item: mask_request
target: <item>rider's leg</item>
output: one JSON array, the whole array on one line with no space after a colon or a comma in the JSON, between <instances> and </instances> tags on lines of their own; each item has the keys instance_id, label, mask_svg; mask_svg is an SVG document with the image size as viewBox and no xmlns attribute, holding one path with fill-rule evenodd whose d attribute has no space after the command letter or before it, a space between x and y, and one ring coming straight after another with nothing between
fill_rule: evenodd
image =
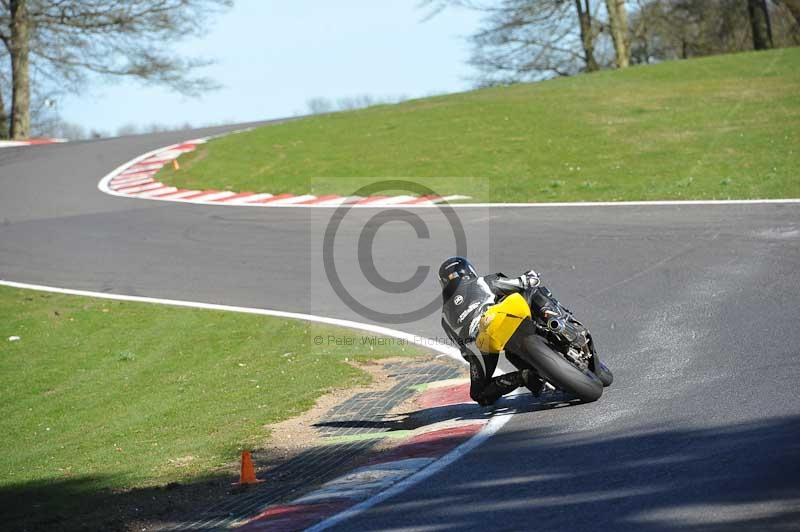
<instances>
[{"instance_id":1,"label":"rider's leg","mask_svg":"<svg viewBox=\"0 0 800 532\"><path fill-rule=\"evenodd\" d=\"M527 385L522 373L518 371L492 378L498 362L498 355L487 355L483 354L479 356L469 354L466 358L470 364L470 375L471 379L470 394L471 398L483 406L493 404L497 399L521 386Z\"/></svg>"},{"instance_id":2,"label":"rider's leg","mask_svg":"<svg viewBox=\"0 0 800 532\"><path fill-rule=\"evenodd\" d=\"M519 371L523 381L523 385L535 396L538 397L543 389L546 382L541 378L533 367L512 351L506 350L505 354L510 363L516 367Z\"/></svg>"},{"instance_id":3,"label":"rider's leg","mask_svg":"<svg viewBox=\"0 0 800 532\"><path fill-rule=\"evenodd\" d=\"M470 365L470 397L475 401L482 404L481 397L482 392L490 382L490 378L487 378L487 370L484 366L485 357L480 357L474 354L469 354L465 356Z\"/></svg>"},{"instance_id":4,"label":"rider's leg","mask_svg":"<svg viewBox=\"0 0 800 532\"><path fill-rule=\"evenodd\" d=\"M500 397L513 391L520 387L525 385L525 381L522 373L529 370L525 370L507 373L491 379L487 386L481 392L478 402L484 406L491 404L497 401Z\"/></svg>"}]
</instances>

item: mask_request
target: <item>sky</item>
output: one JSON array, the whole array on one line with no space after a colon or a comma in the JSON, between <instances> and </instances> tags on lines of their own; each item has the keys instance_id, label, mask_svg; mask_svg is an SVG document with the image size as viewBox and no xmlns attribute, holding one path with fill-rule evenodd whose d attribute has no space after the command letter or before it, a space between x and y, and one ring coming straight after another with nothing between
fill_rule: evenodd
<instances>
[{"instance_id":1,"label":"sky","mask_svg":"<svg viewBox=\"0 0 800 532\"><path fill-rule=\"evenodd\" d=\"M163 87L145 86L132 80L91 85L79 95L66 96L56 102L56 109L64 120L92 129L113 134L121 126L129 124L144 126L155 123L175 126L186 123L197 125L276 118L307 113L309 98L321 97L333 100L367 94L378 98L413 97L469 90L474 72L467 63L470 53L467 38L479 25L478 14L466 10L450 9L425 22L428 10L419 7L420 0L236 0L233 8L209 23L207 36L180 43L174 50L179 54L215 60L215 64L201 71L225 87L197 98L184 97Z\"/></svg>"}]
</instances>

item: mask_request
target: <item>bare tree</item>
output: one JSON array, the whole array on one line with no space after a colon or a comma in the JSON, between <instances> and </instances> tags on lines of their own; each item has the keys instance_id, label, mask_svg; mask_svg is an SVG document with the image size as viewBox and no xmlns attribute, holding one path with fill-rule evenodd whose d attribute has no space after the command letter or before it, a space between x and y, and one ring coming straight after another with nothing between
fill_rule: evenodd
<instances>
[{"instance_id":1,"label":"bare tree","mask_svg":"<svg viewBox=\"0 0 800 532\"><path fill-rule=\"evenodd\" d=\"M631 16L631 24L633 39L631 51L633 61L638 63L674 59L679 59L748 50L752 45L746 7L742 0L641 0Z\"/></svg>"},{"instance_id":2,"label":"bare tree","mask_svg":"<svg viewBox=\"0 0 800 532\"><path fill-rule=\"evenodd\" d=\"M596 33L592 21L591 5L589 0L583 0L583 4L580 0L574 0L579 23L581 41L586 67L586 71L596 71L600 69L595 58L594 48Z\"/></svg>"},{"instance_id":3,"label":"bare tree","mask_svg":"<svg viewBox=\"0 0 800 532\"><path fill-rule=\"evenodd\" d=\"M7 138L9 133L8 124L7 120L8 120L4 97L4 91L6 90L7 82L6 78L2 69L0 69L0 139ZM5 55L1 49L0 52L0 61L5 61Z\"/></svg>"},{"instance_id":4,"label":"bare tree","mask_svg":"<svg viewBox=\"0 0 800 532\"><path fill-rule=\"evenodd\" d=\"M352 110L361 109L373 106L385 101L367 94L357 95L358 96L345 97L337 99L337 106L338 110Z\"/></svg>"},{"instance_id":5,"label":"bare tree","mask_svg":"<svg viewBox=\"0 0 800 532\"><path fill-rule=\"evenodd\" d=\"M773 0L769 14L770 18L770 25L773 36L773 43L775 47L795 46L800 45L800 0Z\"/></svg>"},{"instance_id":6,"label":"bare tree","mask_svg":"<svg viewBox=\"0 0 800 532\"><path fill-rule=\"evenodd\" d=\"M128 123L118 127L116 131L116 136L125 136L139 134L140 130L137 124L132 123Z\"/></svg>"},{"instance_id":7,"label":"bare tree","mask_svg":"<svg viewBox=\"0 0 800 532\"><path fill-rule=\"evenodd\" d=\"M584 71L592 71L610 65L612 58L619 69L631 64L733 52L777 45L795 45L800 43L800 24L788 23L790 12L800 22L800 0L732 0L422 0L421 5L431 9L430 18L448 7L457 6L479 11L485 15L481 29L472 37L473 53L470 62L481 71L480 85L536 80L557 75L569 75ZM613 56L608 46L613 42Z\"/></svg>"},{"instance_id":8,"label":"bare tree","mask_svg":"<svg viewBox=\"0 0 800 532\"><path fill-rule=\"evenodd\" d=\"M768 8L765 0L747 0L748 13L752 32L753 44L754 49L761 50L772 48L773 44L772 32Z\"/></svg>"},{"instance_id":9,"label":"bare tree","mask_svg":"<svg viewBox=\"0 0 800 532\"><path fill-rule=\"evenodd\" d=\"M637 63L745 51L763 45L755 42L759 40L768 46L792 46L800 44L800 22L793 15L787 2L796 1L800 7L800 0L784 0L769 2L757 0L762 9L767 9L767 15L754 14L761 19L754 29L749 0L637 0L635 9L631 11L630 22L632 39L631 48L632 62Z\"/></svg>"},{"instance_id":10,"label":"bare tree","mask_svg":"<svg viewBox=\"0 0 800 532\"><path fill-rule=\"evenodd\" d=\"M604 25L596 19L602 0L500 0L493 2L486 0L425 0L422 5L433 8L430 17L451 6L458 6L476 10L484 14L483 26L471 39L473 46L473 54L470 62L482 72L481 85L540 79L553 76L570 75L583 71L595 71L601 67L596 52L597 39Z\"/></svg>"},{"instance_id":11,"label":"bare tree","mask_svg":"<svg viewBox=\"0 0 800 532\"><path fill-rule=\"evenodd\" d=\"M0 37L10 57L12 94L11 111L11 134L15 139L28 136L30 129L30 73L32 66L41 73L42 79L73 91L79 90L91 76L127 76L146 82L163 84L186 94L193 94L216 86L208 78L192 76L195 69L208 64L205 60L177 57L171 51L174 44L185 37L202 34L206 20L231 4L233 0L0 0Z\"/></svg>"},{"instance_id":12,"label":"bare tree","mask_svg":"<svg viewBox=\"0 0 800 532\"><path fill-rule=\"evenodd\" d=\"M774 0L777 5L785 5L795 19L798 25L800 25L800 0Z\"/></svg>"},{"instance_id":13,"label":"bare tree","mask_svg":"<svg viewBox=\"0 0 800 532\"><path fill-rule=\"evenodd\" d=\"M329 100L325 98L321 97L316 97L308 100L307 102L307 106L309 113L313 115L318 114L322 114L332 112L334 109L334 104Z\"/></svg>"},{"instance_id":14,"label":"bare tree","mask_svg":"<svg viewBox=\"0 0 800 532\"><path fill-rule=\"evenodd\" d=\"M629 32L625 0L606 0L606 6L609 19L609 25L615 49L616 66L619 68L625 68L629 66L630 54L628 32Z\"/></svg>"},{"instance_id":15,"label":"bare tree","mask_svg":"<svg viewBox=\"0 0 800 532\"><path fill-rule=\"evenodd\" d=\"M82 140L90 137L86 130L82 125L65 121L57 117L51 121L36 123L32 122L32 130L34 135L39 136L61 138L69 140Z\"/></svg>"},{"instance_id":16,"label":"bare tree","mask_svg":"<svg viewBox=\"0 0 800 532\"><path fill-rule=\"evenodd\" d=\"M8 132L7 116L6 114L2 91L2 87L0 87L0 139L7 138Z\"/></svg>"},{"instance_id":17,"label":"bare tree","mask_svg":"<svg viewBox=\"0 0 800 532\"><path fill-rule=\"evenodd\" d=\"M30 114L29 110L30 98L29 75L29 40L30 36L29 31L30 27L26 0L8 0L7 4L8 36L0 34L0 38L7 47L11 62L12 92L10 138L20 138L29 136L30 122Z\"/></svg>"}]
</instances>

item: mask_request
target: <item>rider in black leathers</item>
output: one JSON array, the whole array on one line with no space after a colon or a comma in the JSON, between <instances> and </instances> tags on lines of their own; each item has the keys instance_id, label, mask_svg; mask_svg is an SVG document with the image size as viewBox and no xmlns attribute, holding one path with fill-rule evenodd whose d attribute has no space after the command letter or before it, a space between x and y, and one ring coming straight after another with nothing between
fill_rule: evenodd
<instances>
[{"instance_id":1,"label":"rider in black leathers","mask_svg":"<svg viewBox=\"0 0 800 532\"><path fill-rule=\"evenodd\" d=\"M540 285L538 274L531 270L517 278L508 278L501 273L480 277L470 262L462 257L451 257L443 262L439 270L439 278L443 292L442 327L447 335L459 348L463 357L469 362L471 382L470 395L473 400L484 406L493 403L502 396L524 385L536 396L545 385L534 369L513 353L506 352L506 358L516 367L516 371L493 377L499 358L498 354L482 354L475 344L479 321L488 306L495 304L500 298L515 293L522 293L529 290L533 291L531 299L532 310L536 311L536 300L547 302L552 295L548 290Z\"/></svg>"}]
</instances>

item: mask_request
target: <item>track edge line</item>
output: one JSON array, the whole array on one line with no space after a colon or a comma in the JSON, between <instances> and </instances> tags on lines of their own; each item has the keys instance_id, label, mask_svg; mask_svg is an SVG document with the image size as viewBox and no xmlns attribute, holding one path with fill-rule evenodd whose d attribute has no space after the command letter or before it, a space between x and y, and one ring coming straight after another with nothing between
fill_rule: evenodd
<instances>
[{"instance_id":1,"label":"track edge line","mask_svg":"<svg viewBox=\"0 0 800 532\"><path fill-rule=\"evenodd\" d=\"M320 532L336 526L393 497L398 495L446 468L483 443L496 433L507 423L511 416L506 414L493 416L479 432L446 454L410 476L403 479L385 490L306 529L305 532Z\"/></svg>"}]
</instances>

